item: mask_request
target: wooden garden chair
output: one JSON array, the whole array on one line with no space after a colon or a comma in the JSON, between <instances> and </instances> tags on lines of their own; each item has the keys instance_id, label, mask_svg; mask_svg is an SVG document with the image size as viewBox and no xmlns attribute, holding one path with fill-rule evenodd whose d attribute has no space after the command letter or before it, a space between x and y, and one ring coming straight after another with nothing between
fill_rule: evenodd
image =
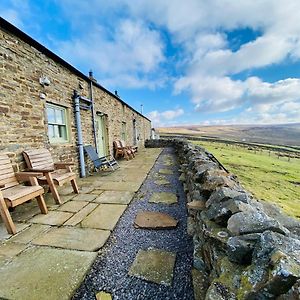
<instances>
[{"instance_id":1,"label":"wooden garden chair","mask_svg":"<svg viewBox=\"0 0 300 300\"><path fill-rule=\"evenodd\" d=\"M23 172L19 172L15 173L12 166L11 162L9 158L6 154L0 154L0 213L4 223L7 229L8 233L12 234L16 234L16 228L14 224L8 209L10 207L15 207L34 198L36 198L40 209L43 214L47 214L48 212L43 196L44 190L38 183L36 176L41 176L43 173ZM29 186L25 186L19 183L29 181L31 185Z\"/></svg>"},{"instance_id":2,"label":"wooden garden chair","mask_svg":"<svg viewBox=\"0 0 300 300\"><path fill-rule=\"evenodd\" d=\"M67 182L71 182L74 192L78 194L79 192L78 187L76 181L76 174L72 171L71 167L75 163L64 163L62 162L54 163L51 155L48 149L37 149L27 150L22 153L26 162L27 166L30 171L38 172L42 172L44 175L37 178L40 184L45 184L49 185L50 190L57 204L61 204L61 200L58 192L56 186L62 186Z\"/></svg>"},{"instance_id":3,"label":"wooden garden chair","mask_svg":"<svg viewBox=\"0 0 300 300\"><path fill-rule=\"evenodd\" d=\"M132 154L134 158L136 151L137 153L138 146L130 146L132 145L127 146L125 142L126 141L120 140L120 143L122 147L129 149L132 153Z\"/></svg>"},{"instance_id":4,"label":"wooden garden chair","mask_svg":"<svg viewBox=\"0 0 300 300\"><path fill-rule=\"evenodd\" d=\"M109 168L114 171L116 169L120 167L117 161L111 156L113 155L102 156L104 157L99 157L94 147L90 145L86 145L88 146L84 146L84 150L87 154L90 159L93 163L96 170L100 170L102 168Z\"/></svg>"},{"instance_id":5,"label":"wooden garden chair","mask_svg":"<svg viewBox=\"0 0 300 300\"><path fill-rule=\"evenodd\" d=\"M114 148L114 155L116 160L119 157L123 157L127 160L128 160L134 157L132 151L130 149L123 147L120 141L121 140L116 140L113 142Z\"/></svg>"}]
</instances>

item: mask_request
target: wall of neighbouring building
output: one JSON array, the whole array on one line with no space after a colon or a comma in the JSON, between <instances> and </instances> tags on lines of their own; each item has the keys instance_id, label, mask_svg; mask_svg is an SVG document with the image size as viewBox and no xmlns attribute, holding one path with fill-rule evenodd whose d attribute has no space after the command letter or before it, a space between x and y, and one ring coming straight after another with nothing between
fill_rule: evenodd
<instances>
[{"instance_id":1,"label":"wall of neighbouring building","mask_svg":"<svg viewBox=\"0 0 300 300\"><path fill-rule=\"evenodd\" d=\"M2 19L0 25L0 68L1 72L0 91L0 152L12 152L16 154L16 160L19 164L21 169L24 167L21 152L26 149L44 147L49 148L55 160L72 161L78 162L77 136L72 95L74 90L78 90L82 96L89 97L89 79L77 70L35 41L30 38ZM114 95L94 82L93 89L95 104L95 112L105 114L106 118L107 144L108 151L113 152L113 140L121 138L122 134L122 122L126 122L126 140L127 144L133 145L133 119L136 120L137 133L139 138L138 146L143 147L145 139L149 138L151 133L151 122ZM48 142L47 119L45 109L46 103L56 104L67 108L70 135L68 143L58 144ZM87 110L81 110L81 121L84 144L90 144L94 145L92 125L92 112ZM40 76L47 76L52 84L43 87L39 82ZM40 98L41 93L45 95L45 99Z\"/></svg>"},{"instance_id":2,"label":"wall of neighbouring building","mask_svg":"<svg viewBox=\"0 0 300 300\"><path fill-rule=\"evenodd\" d=\"M300 283L300 222L282 213L279 208L267 202L259 201L241 187L236 177L232 174L227 172L214 157L203 148L194 145L182 140L162 140L146 140L146 147L174 147L179 159L181 175L179 179L184 183L184 187L187 197L187 206L189 214L187 228L189 234L193 236L194 248L194 269L192 270L195 299L217 300L235 300L267 299L290 300L299 299Z\"/></svg>"}]
</instances>

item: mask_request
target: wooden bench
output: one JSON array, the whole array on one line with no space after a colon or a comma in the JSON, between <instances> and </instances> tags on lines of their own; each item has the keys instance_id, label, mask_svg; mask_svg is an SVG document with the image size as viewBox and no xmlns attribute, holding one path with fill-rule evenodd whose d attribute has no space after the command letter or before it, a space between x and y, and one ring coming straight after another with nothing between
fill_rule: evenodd
<instances>
[{"instance_id":1,"label":"wooden bench","mask_svg":"<svg viewBox=\"0 0 300 300\"><path fill-rule=\"evenodd\" d=\"M10 207L15 207L34 198L36 198L41 211L43 214L47 214L48 211L43 197L44 189L38 185L37 176L41 176L42 173L21 172L15 173L11 164L11 162L8 156L4 154L0 154L0 213L4 223L7 229L8 233L12 234L16 234L16 228L14 224L8 209ZM31 185L27 186L22 185L19 183L25 181L29 181Z\"/></svg>"},{"instance_id":2,"label":"wooden bench","mask_svg":"<svg viewBox=\"0 0 300 300\"><path fill-rule=\"evenodd\" d=\"M44 175L37 178L40 184L45 184L49 185L50 190L57 204L61 204L61 200L58 192L56 186L62 186L67 182L71 182L74 192L78 194L79 192L78 187L76 181L76 174L72 171L71 166L75 164L71 163L65 163L61 162L57 163L54 163L51 155L48 149L34 149L30 150L27 150L22 153L26 162L27 166L30 171L38 172L42 172Z\"/></svg>"}]
</instances>

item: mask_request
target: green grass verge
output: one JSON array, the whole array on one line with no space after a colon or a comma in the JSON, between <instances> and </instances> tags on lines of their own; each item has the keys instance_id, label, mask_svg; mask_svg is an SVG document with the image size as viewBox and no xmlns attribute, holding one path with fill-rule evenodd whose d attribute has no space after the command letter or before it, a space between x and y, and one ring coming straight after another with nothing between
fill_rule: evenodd
<instances>
[{"instance_id":1,"label":"green grass verge","mask_svg":"<svg viewBox=\"0 0 300 300\"><path fill-rule=\"evenodd\" d=\"M269 151L256 152L256 154L244 148L234 145L235 146L214 142L190 141L193 143L201 146L205 148L210 152L231 172L238 176L239 181L243 187L254 195L258 199L262 199L276 204L280 207L289 215L300 219L300 159L291 159L289 162L286 157L277 158L273 152L269 157Z\"/></svg>"}]
</instances>

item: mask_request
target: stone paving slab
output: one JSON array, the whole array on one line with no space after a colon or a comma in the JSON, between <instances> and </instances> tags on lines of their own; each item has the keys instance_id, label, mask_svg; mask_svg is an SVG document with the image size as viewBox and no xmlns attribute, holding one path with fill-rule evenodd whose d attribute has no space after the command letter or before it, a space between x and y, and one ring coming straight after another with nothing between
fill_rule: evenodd
<instances>
[{"instance_id":1,"label":"stone paving slab","mask_svg":"<svg viewBox=\"0 0 300 300\"><path fill-rule=\"evenodd\" d=\"M104 191L103 193L94 200L94 202L100 203L121 204L129 204L132 199L134 195L134 192L130 192L124 191L126 192L120 191Z\"/></svg>"},{"instance_id":2,"label":"stone paving slab","mask_svg":"<svg viewBox=\"0 0 300 300\"><path fill-rule=\"evenodd\" d=\"M172 175L173 173L174 172L170 169L161 169L158 171L160 174L167 175Z\"/></svg>"},{"instance_id":3,"label":"stone paving slab","mask_svg":"<svg viewBox=\"0 0 300 300\"><path fill-rule=\"evenodd\" d=\"M150 203L161 203L169 205L177 203L177 198L176 194L168 192L156 192L158 193L153 193L149 200Z\"/></svg>"},{"instance_id":4,"label":"stone paving slab","mask_svg":"<svg viewBox=\"0 0 300 300\"><path fill-rule=\"evenodd\" d=\"M88 204L88 202L82 201L70 201L66 203L60 206L59 206L57 210L61 211L70 212L76 213Z\"/></svg>"},{"instance_id":5,"label":"stone paving slab","mask_svg":"<svg viewBox=\"0 0 300 300\"><path fill-rule=\"evenodd\" d=\"M20 243L8 242L7 243L0 245L0 256L7 257L5 258L10 258L20 253L29 246ZM0 272L1 274L1 269Z\"/></svg>"},{"instance_id":6,"label":"stone paving slab","mask_svg":"<svg viewBox=\"0 0 300 300\"><path fill-rule=\"evenodd\" d=\"M127 207L127 205L111 204L100 204L96 209L81 222L82 227L94 228L99 229L109 230L113 230L119 219Z\"/></svg>"},{"instance_id":7,"label":"stone paving slab","mask_svg":"<svg viewBox=\"0 0 300 300\"><path fill-rule=\"evenodd\" d=\"M12 241L20 243L25 243L25 244L30 242L36 237L41 234L45 233L51 226L47 225L37 224L33 224L25 230L18 234L12 237L11 240Z\"/></svg>"},{"instance_id":8,"label":"stone paving slab","mask_svg":"<svg viewBox=\"0 0 300 300\"><path fill-rule=\"evenodd\" d=\"M88 252L39 247L34 247L25 251L18 256L14 258L11 262L0 267L0 298L19 300L51 300L60 299L58 300L70 299L76 289L80 284L95 258L97 254L92 252Z\"/></svg>"},{"instance_id":9,"label":"stone paving slab","mask_svg":"<svg viewBox=\"0 0 300 300\"><path fill-rule=\"evenodd\" d=\"M74 201L82 201L91 202L98 196L94 194L79 194L72 199Z\"/></svg>"},{"instance_id":10,"label":"stone paving slab","mask_svg":"<svg viewBox=\"0 0 300 300\"><path fill-rule=\"evenodd\" d=\"M36 216L29 220L29 222L34 223L36 223L48 225L54 225L59 226L61 225L71 217L73 216L73 214L68 212L54 211L49 211L48 214L45 215L41 214Z\"/></svg>"},{"instance_id":11,"label":"stone paving slab","mask_svg":"<svg viewBox=\"0 0 300 300\"><path fill-rule=\"evenodd\" d=\"M69 226L75 226L80 223L83 219L95 209L98 205L94 203L88 203L88 205L86 206L80 211L72 216L68 221L64 223L64 225Z\"/></svg>"},{"instance_id":12,"label":"stone paving slab","mask_svg":"<svg viewBox=\"0 0 300 300\"><path fill-rule=\"evenodd\" d=\"M129 181L127 182L117 182L119 183L113 182L103 182L102 186L101 184L101 189L105 190L122 191L128 191L137 192L141 185L141 183L133 182L129 182Z\"/></svg>"},{"instance_id":13,"label":"stone paving slab","mask_svg":"<svg viewBox=\"0 0 300 300\"><path fill-rule=\"evenodd\" d=\"M133 276L149 281L159 284L170 286L172 285L173 273L176 258L176 254L174 253L158 249L150 249L148 250L139 250L137 255L129 271L129 275Z\"/></svg>"},{"instance_id":14,"label":"stone paving slab","mask_svg":"<svg viewBox=\"0 0 300 300\"><path fill-rule=\"evenodd\" d=\"M5 223L0 223L0 240L5 240L11 237L11 234L8 233L6 228L4 224ZM30 226L30 224L14 222L14 225L15 223L17 233L21 232L22 231L26 228ZM0 218L0 222L2 222L1 217Z\"/></svg>"},{"instance_id":15,"label":"stone paving slab","mask_svg":"<svg viewBox=\"0 0 300 300\"><path fill-rule=\"evenodd\" d=\"M154 183L157 185L169 185L170 183L168 180L164 179L157 179L159 180L155 180Z\"/></svg>"},{"instance_id":16,"label":"stone paving slab","mask_svg":"<svg viewBox=\"0 0 300 300\"><path fill-rule=\"evenodd\" d=\"M175 228L177 225L178 221L171 216L167 214L159 212L145 211L143 211L138 213L135 219L134 224L136 228L158 229L166 229Z\"/></svg>"},{"instance_id":17,"label":"stone paving slab","mask_svg":"<svg viewBox=\"0 0 300 300\"><path fill-rule=\"evenodd\" d=\"M88 228L68 227L62 227L58 228L54 228L49 231L47 235L41 236L33 240L33 244L39 245L56 247L68 249L87 251L96 251L100 249L105 243L110 235L110 231L106 230L92 229Z\"/></svg>"}]
</instances>

